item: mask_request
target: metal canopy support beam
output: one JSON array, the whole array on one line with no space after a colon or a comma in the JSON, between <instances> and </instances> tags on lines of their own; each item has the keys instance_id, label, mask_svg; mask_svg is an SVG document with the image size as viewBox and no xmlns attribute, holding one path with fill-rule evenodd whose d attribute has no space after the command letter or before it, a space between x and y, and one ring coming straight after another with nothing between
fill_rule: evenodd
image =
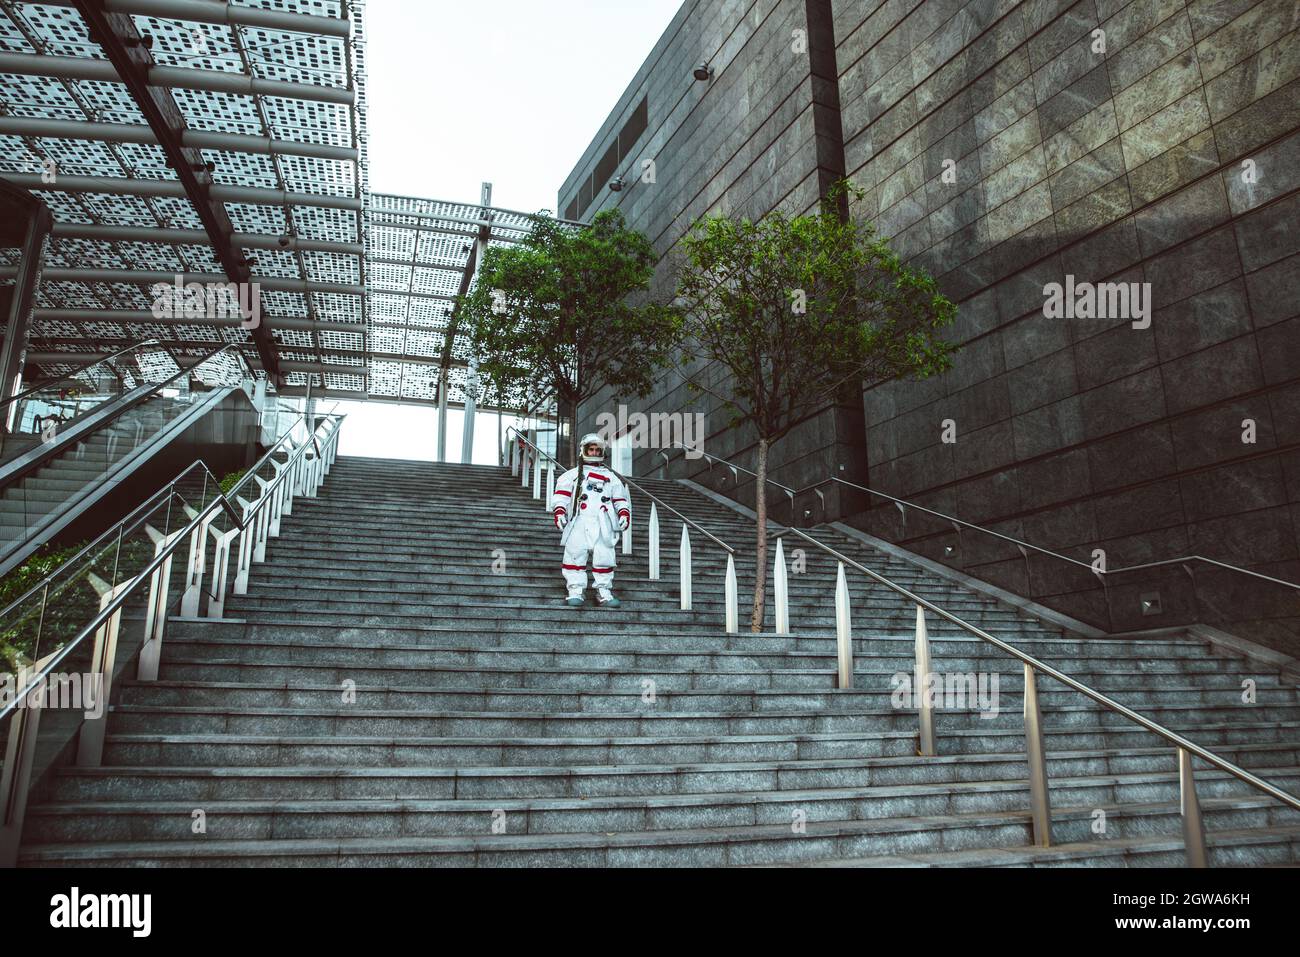
<instances>
[{"instance_id":1,"label":"metal canopy support beam","mask_svg":"<svg viewBox=\"0 0 1300 957\"><path fill-rule=\"evenodd\" d=\"M437 357L405 354L339 349L330 349L328 354L344 359L350 359L360 364L355 366L338 366L328 363L323 364L325 368L347 374L369 374L369 368L360 365L371 360L407 363L419 366L434 366ZM47 347L45 355L58 354L81 358L92 354L78 351L78 347L84 348L86 340L79 338L42 337L41 342ZM221 344L219 340L163 339L159 341L161 348L209 350ZM137 342L136 338L102 337L96 341L99 345L125 347ZM309 349L283 345L284 350L289 353L310 351ZM469 364L461 360L453 360L452 367L465 367ZM282 367L294 360L281 358ZM68 353L62 353L62 347L68 347ZM365 367L365 372L356 371Z\"/></svg>"},{"instance_id":2,"label":"metal canopy support beam","mask_svg":"<svg viewBox=\"0 0 1300 957\"><path fill-rule=\"evenodd\" d=\"M466 296L478 271L481 255L491 238L491 203L492 183L484 182L481 188L481 204L485 218L479 221L479 232L463 270L456 299ZM446 413L445 400L448 389L448 370L451 362L453 347L459 321L459 308L452 310L445 333L440 375L439 398L438 462L446 461L445 452ZM466 447L472 448L473 428L472 423L467 424L463 439L462 458Z\"/></svg>"},{"instance_id":3,"label":"metal canopy support beam","mask_svg":"<svg viewBox=\"0 0 1300 957\"><path fill-rule=\"evenodd\" d=\"M307 33L348 39L351 32L350 21L338 18L261 9L232 3L214 3L209 0L102 0L101 7L111 13L169 18L214 24L242 25L267 29ZM74 6L73 0L41 0L45 5Z\"/></svg>"},{"instance_id":4,"label":"metal canopy support beam","mask_svg":"<svg viewBox=\"0 0 1300 957\"><path fill-rule=\"evenodd\" d=\"M437 270L451 272L462 273L464 268L461 264L439 263L424 261L369 257L368 262L375 265L393 265L407 267ZM465 238L477 240L477 236Z\"/></svg>"},{"instance_id":5,"label":"metal canopy support beam","mask_svg":"<svg viewBox=\"0 0 1300 957\"><path fill-rule=\"evenodd\" d=\"M56 238L95 240L111 242L133 242L163 244L185 244L208 245L208 238L204 231L196 229L164 228L72 223L55 223L53 233ZM297 250L359 256L364 255L364 244L304 239L286 236L244 233L234 233L232 239L241 248Z\"/></svg>"},{"instance_id":6,"label":"metal canopy support beam","mask_svg":"<svg viewBox=\"0 0 1300 957\"><path fill-rule=\"evenodd\" d=\"M102 48L158 139L159 145L178 176L179 185L196 210L210 239L215 254L230 282L246 287L251 281L249 265L233 242L234 228L222 200L214 194L214 184L200 150L182 145L186 122L169 89L156 84L149 75L154 66L150 50L145 46L130 14L105 10L105 0L75 0L76 6L86 24L90 36ZM275 342L267 326L259 324L250 330L262 364L272 382L279 383L281 375Z\"/></svg>"},{"instance_id":7,"label":"metal canopy support beam","mask_svg":"<svg viewBox=\"0 0 1300 957\"><path fill-rule=\"evenodd\" d=\"M0 134L78 140L89 140L122 143L155 144L159 141L149 127L142 124L100 123L71 120L0 116ZM329 160L356 162L360 153L356 148L275 139L252 135L185 130L181 138L182 145L197 148L265 155L294 155Z\"/></svg>"},{"instance_id":8,"label":"metal canopy support beam","mask_svg":"<svg viewBox=\"0 0 1300 957\"><path fill-rule=\"evenodd\" d=\"M256 94L350 106L356 103L356 92L350 89L261 79L237 72L158 66L151 59L145 75L148 84L168 88L189 89L249 96ZM42 54L0 53L0 73L117 83L123 81L111 62L103 60ZM77 0L78 7L89 0Z\"/></svg>"},{"instance_id":9,"label":"metal canopy support beam","mask_svg":"<svg viewBox=\"0 0 1300 957\"><path fill-rule=\"evenodd\" d=\"M245 270L239 280L232 280L218 273L170 273L161 271L105 269L98 268L80 269L59 267L45 269L42 277L45 282L61 281L72 282L114 282L144 284L164 283L170 285L178 281L184 284L192 282L203 284L235 281L243 283L254 282L262 289L270 291L308 293L313 292L346 295L365 295L365 288L359 284L327 283L284 277L259 277L255 279L248 274L246 264L241 260ZM17 267L5 266L0 268L0 278L10 278L16 273Z\"/></svg>"},{"instance_id":10,"label":"metal canopy support beam","mask_svg":"<svg viewBox=\"0 0 1300 957\"><path fill-rule=\"evenodd\" d=\"M438 402L429 399L405 396L381 396L359 391L313 387L311 391L316 398L321 400L362 401L374 403L401 405L414 405L436 408ZM516 409L501 409L485 406L479 408L479 412L486 414L502 414L508 416L521 416L523 411ZM306 395L306 386L286 386L279 390L278 394L287 397L301 397ZM448 403L449 409L459 411L464 409L463 403L453 401Z\"/></svg>"},{"instance_id":11,"label":"metal canopy support beam","mask_svg":"<svg viewBox=\"0 0 1300 957\"><path fill-rule=\"evenodd\" d=\"M11 183L32 190L75 193L81 192L149 197L190 198L183 181L186 170L194 176L196 167L208 184L205 193L211 201L276 206L290 205L359 211L363 208L362 200L355 197L305 193L292 193L270 188L215 185L207 173L201 153L189 147L178 147L191 158L187 166L181 168L182 181L138 179L118 177L89 177L60 175L53 184L42 181L42 174L15 173L5 176Z\"/></svg>"},{"instance_id":12,"label":"metal canopy support beam","mask_svg":"<svg viewBox=\"0 0 1300 957\"><path fill-rule=\"evenodd\" d=\"M368 375L368 368L364 366L339 365L326 363L306 362L288 360L280 363L281 372L292 372L321 374L330 373L361 376ZM92 352L41 352L28 354L28 362L37 365L59 364L75 361L80 363L91 362L108 357L112 353ZM200 357L182 356L173 356L181 365L185 359L190 361L190 366L198 364ZM202 343L209 348L215 343Z\"/></svg>"},{"instance_id":13,"label":"metal canopy support beam","mask_svg":"<svg viewBox=\"0 0 1300 957\"><path fill-rule=\"evenodd\" d=\"M203 325L221 327L233 327L241 325L241 320L235 317L193 319L156 317L149 311L136 310L43 308L34 310L34 316L38 321L91 322L96 321L135 324L147 323L168 326L188 326ZM363 334L368 330L385 329L397 331L419 330L437 332L442 330L424 326L372 321L367 325L359 323L332 322L301 317L275 317L265 320L273 330L278 329L315 332ZM433 363L439 358L433 355L373 353L376 358ZM463 360L452 359L451 366L460 367L469 365Z\"/></svg>"},{"instance_id":14,"label":"metal canopy support beam","mask_svg":"<svg viewBox=\"0 0 1300 957\"><path fill-rule=\"evenodd\" d=\"M161 325L237 327L242 325L242 320L235 316L214 318L210 316L199 319L156 317L146 310L78 309L45 308L35 310L35 318L39 321L86 322L104 322L128 324L156 323ZM274 329L309 331L362 333L366 329L359 323L330 322L298 317L276 317L264 320Z\"/></svg>"},{"instance_id":15,"label":"metal canopy support beam","mask_svg":"<svg viewBox=\"0 0 1300 957\"><path fill-rule=\"evenodd\" d=\"M29 197L30 206L28 220L12 292L8 315L4 317L4 340L0 347L0 397L6 398L17 392L20 384L37 286L39 282L46 241L52 226L52 218L44 204ZM0 429L7 430L8 422L0 420Z\"/></svg>"},{"instance_id":16,"label":"metal canopy support beam","mask_svg":"<svg viewBox=\"0 0 1300 957\"><path fill-rule=\"evenodd\" d=\"M478 357L475 353L469 360L469 369L464 390L466 398L462 444L462 464L472 464L477 398L479 388ZM476 280L488 246L488 240L481 235L476 240L474 276L471 284ZM484 184L485 197L490 197L490 184ZM444 362L450 362L450 357L444 347ZM449 337L445 343L445 347L452 341ZM449 332L454 336L454 328Z\"/></svg>"},{"instance_id":17,"label":"metal canopy support beam","mask_svg":"<svg viewBox=\"0 0 1300 957\"><path fill-rule=\"evenodd\" d=\"M438 414L436 452L436 462L446 462L446 440L449 382L448 370L444 365L439 372L437 396L438 400Z\"/></svg>"},{"instance_id":18,"label":"metal canopy support beam","mask_svg":"<svg viewBox=\"0 0 1300 957\"><path fill-rule=\"evenodd\" d=\"M376 221L375 216L378 211L371 210L371 225L378 228L398 230L407 230L415 232L429 232L450 235L472 240L477 237L477 232L450 228L420 223L392 223ZM523 236L508 236L495 232L492 238L492 242L501 242L518 243L524 240ZM393 261L399 263L403 261Z\"/></svg>"}]
</instances>

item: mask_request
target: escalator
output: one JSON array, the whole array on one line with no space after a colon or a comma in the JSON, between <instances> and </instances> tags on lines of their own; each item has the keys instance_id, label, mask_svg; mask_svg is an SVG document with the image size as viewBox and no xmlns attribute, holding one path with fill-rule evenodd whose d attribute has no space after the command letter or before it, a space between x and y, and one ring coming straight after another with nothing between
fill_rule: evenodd
<instances>
[{"instance_id":1,"label":"escalator","mask_svg":"<svg viewBox=\"0 0 1300 957\"><path fill-rule=\"evenodd\" d=\"M96 533L95 515L115 517L142 494L152 490L177 460L193 461L192 451L226 439L252 453L256 437L256 412L252 391L252 371L235 344L216 349L194 364L180 364L157 343L150 340L25 391L0 405L0 415L7 428L0 454L0 576L9 572L44 545L70 533ZM216 423L202 422L217 411L233 412L233 416L212 416ZM228 420L239 418L246 427L232 430ZM178 456L167 451L178 443L186 447ZM195 440L199 432L213 441Z\"/></svg>"}]
</instances>

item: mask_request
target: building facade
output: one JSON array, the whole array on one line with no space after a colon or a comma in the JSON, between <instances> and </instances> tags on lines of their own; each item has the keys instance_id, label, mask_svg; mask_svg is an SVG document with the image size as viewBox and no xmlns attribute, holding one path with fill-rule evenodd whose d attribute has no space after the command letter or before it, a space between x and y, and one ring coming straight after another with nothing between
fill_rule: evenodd
<instances>
[{"instance_id":1,"label":"building facade","mask_svg":"<svg viewBox=\"0 0 1300 957\"><path fill-rule=\"evenodd\" d=\"M1292 0L871 0L687 0L560 192L560 207L579 219L616 204L662 253L656 290L671 291L676 241L706 212L756 217L778 207L792 214L812 209L829 183L844 174L865 192L850 214L875 226L904 258L933 275L960 311L947 337L960 346L951 373L930 380L867 384L860 398L822 411L773 448L774 479L796 490L835 476L1066 556L1075 564L874 496L830 486L781 512L786 495L773 497L777 520L839 520L1108 629L1152 628L1194 620L1225 623L1295 654L1296 591L1196 561L1097 576L1086 565L1116 570L1194 554L1300 582L1300 124L1300 6ZM754 442L671 370L640 411L705 413L707 452L751 466ZM676 454L670 469L752 502L753 488ZM647 472L665 462L656 449L640 449L633 468ZM620 401L600 395L581 410L588 422ZM615 193L606 184L620 174L627 185Z\"/></svg>"}]
</instances>

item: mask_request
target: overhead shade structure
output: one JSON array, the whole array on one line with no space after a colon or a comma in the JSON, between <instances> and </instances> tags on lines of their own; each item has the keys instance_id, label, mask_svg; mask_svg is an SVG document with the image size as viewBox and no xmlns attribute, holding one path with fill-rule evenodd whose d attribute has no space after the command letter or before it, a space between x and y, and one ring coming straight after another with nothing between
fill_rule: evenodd
<instances>
[{"instance_id":1,"label":"overhead shade structure","mask_svg":"<svg viewBox=\"0 0 1300 957\"><path fill-rule=\"evenodd\" d=\"M35 294L28 348L42 359L41 373L55 375L133 342L157 338L179 361L223 343L242 343L260 378L279 376L280 394L355 399L437 404L440 392L447 408L519 411L521 397L468 393L469 339L454 313L455 298L469 289L480 250L521 240L531 227L530 214L492 207L489 192L476 204L369 193L364 2L355 0L59 0L39 4L16 1L0 5L0 68L8 107L0 119L0 175L43 201L53 218L41 283ZM236 316L159 313L155 286L168 281L257 285L261 320L252 330ZM20 271L18 256L0 253L0 286L11 285Z\"/></svg>"},{"instance_id":2,"label":"overhead shade structure","mask_svg":"<svg viewBox=\"0 0 1300 957\"><path fill-rule=\"evenodd\" d=\"M0 120L0 176L27 188L48 206L55 222L32 322L29 348L46 362L41 371L56 374L91 354L111 352L123 343L157 338L181 359L225 342L247 343L262 376L278 373L285 392L304 387L367 394L370 349L366 319L364 209L367 192L364 3L341 0L273 0L255 5L191 0L73 0L51 3L9 3L0 8L0 67L9 108ZM169 276L258 283L263 325L253 330L226 317L154 320L152 283ZM0 283L8 282L18 264L12 257L0 261Z\"/></svg>"}]
</instances>

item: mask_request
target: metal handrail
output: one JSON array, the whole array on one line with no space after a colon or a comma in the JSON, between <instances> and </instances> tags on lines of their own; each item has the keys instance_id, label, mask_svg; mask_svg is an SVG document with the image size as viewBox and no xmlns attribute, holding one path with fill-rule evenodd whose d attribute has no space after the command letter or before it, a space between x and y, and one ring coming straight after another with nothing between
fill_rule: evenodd
<instances>
[{"instance_id":1,"label":"metal handrail","mask_svg":"<svg viewBox=\"0 0 1300 957\"><path fill-rule=\"evenodd\" d=\"M303 456L310 445L304 442L293 451L275 479L270 482L266 492L243 517L218 485L215 498L206 506L158 552L150 563L134 579L103 607L91 622L48 658L45 664L4 707L0 709L0 722L17 708L30 689L38 685L87 637L94 634L119 611L131 595L158 570L177 548L219 511L225 511L241 530L247 530L253 523L255 516L271 499L270 493L290 472L289 467ZM248 477L261 467L289 436L292 427L253 468L249 470ZM330 421L341 420L341 416L331 416L322 421L322 427ZM120 523L114 528L121 529L124 525Z\"/></svg>"},{"instance_id":2,"label":"metal handrail","mask_svg":"<svg viewBox=\"0 0 1300 957\"><path fill-rule=\"evenodd\" d=\"M141 514L147 512L156 506L164 496L170 496L178 484L195 469L199 469L212 479L215 488L219 489L219 482L201 458L187 466L170 482L134 509L126 516L76 553L0 611L0 623L17 607L23 604L37 592L47 587L88 553L93 551L109 538L117 534L120 528L130 525Z\"/></svg>"},{"instance_id":3,"label":"metal handrail","mask_svg":"<svg viewBox=\"0 0 1300 957\"><path fill-rule=\"evenodd\" d=\"M1097 568L1092 564L966 521L835 476L831 476L800 489L794 489L769 479L769 483L779 488L792 498L810 491L817 491L823 484L838 483L889 500L898 505L913 509L1083 568L1099 576L1116 574L1195 561L1299 590L1300 584L1266 575L1246 568L1199 555L1192 555L1116 568ZM710 453L701 452L702 457L757 478L756 473ZM672 447L683 452L696 450L674 442Z\"/></svg>"},{"instance_id":4,"label":"metal handrail","mask_svg":"<svg viewBox=\"0 0 1300 957\"><path fill-rule=\"evenodd\" d=\"M149 339L124 348L108 355L84 364L64 375L45 380L27 389L0 401L0 409L35 393L43 390L58 382L71 381L79 374L102 363L107 363L127 353L149 345L162 345L158 339Z\"/></svg>"},{"instance_id":5,"label":"metal handrail","mask_svg":"<svg viewBox=\"0 0 1300 957\"><path fill-rule=\"evenodd\" d=\"M919 596L799 529L773 521L775 525L819 548L919 606L1007 653L1035 671L1047 675L1182 749L1243 782L1251 785L1296 810L1300 810L1300 799L1258 777L1073 678L1008 644L930 601ZM715 456L726 465L732 464Z\"/></svg>"},{"instance_id":6,"label":"metal handrail","mask_svg":"<svg viewBox=\"0 0 1300 957\"><path fill-rule=\"evenodd\" d=\"M196 469L202 470L211 479L219 498L225 497L225 509L233 520L240 521L239 513L229 504L236 494L273 456L291 436L298 423L306 418L305 413L299 416L259 460L246 470L245 474L226 497L220 490L220 482L202 459L196 460L185 468L169 483L69 559L0 611L0 622L16 607L21 605L36 593L54 582L57 577L124 527L129 526L138 516L151 510L165 496L170 496L177 485ZM332 413L325 413L322 418L343 418Z\"/></svg>"},{"instance_id":7,"label":"metal handrail","mask_svg":"<svg viewBox=\"0 0 1300 957\"><path fill-rule=\"evenodd\" d=\"M644 495L659 506L681 519L684 523L695 529L731 554L735 555L735 550L721 539L658 498L626 476L620 476L624 483ZM512 431L522 442L531 448L541 457L549 461L561 471L565 471L563 465L553 456L539 448L514 426L509 426L504 435L508 437Z\"/></svg>"}]
</instances>

